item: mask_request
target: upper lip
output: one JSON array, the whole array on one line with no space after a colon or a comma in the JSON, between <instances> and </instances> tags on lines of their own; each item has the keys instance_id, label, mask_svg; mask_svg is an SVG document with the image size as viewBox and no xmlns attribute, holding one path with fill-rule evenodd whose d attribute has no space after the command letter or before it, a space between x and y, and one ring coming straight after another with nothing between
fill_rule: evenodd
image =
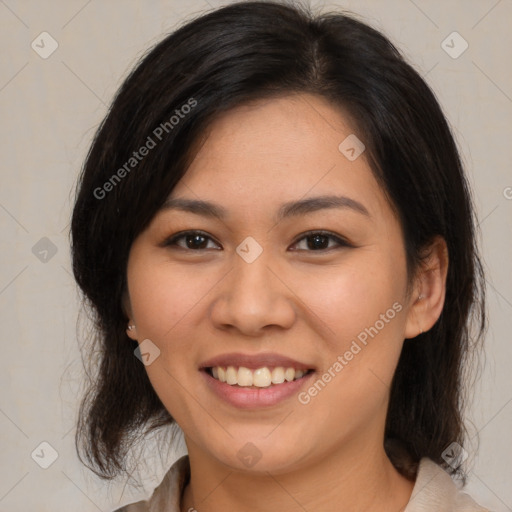
<instances>
[{"instance_id":1,"label":"upper lip","mask_svg":"<svg viewBox=\"0 0 512 512\"><path fill-rule=\"evenodd\" d=\"M200 364L200 369L215 367L220 366L225 367L229 366L240 367L245 367L249 369L256 369L264 367L283 367L287 368L291 367L295 369L306 370L314 369L314 367L286 356L274 353L245 354L241 353L227 353L209 359Z\"/></svg>"}]
</instances>

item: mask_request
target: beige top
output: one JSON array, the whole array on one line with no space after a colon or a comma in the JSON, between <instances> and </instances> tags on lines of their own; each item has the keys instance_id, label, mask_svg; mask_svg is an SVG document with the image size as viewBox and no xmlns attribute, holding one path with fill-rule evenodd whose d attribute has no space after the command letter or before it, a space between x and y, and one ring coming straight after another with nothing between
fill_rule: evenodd
<instances>
[{"instance_id":1,"label":"beige top","mask_svg":"<svg viewBox=\"0 0 512 512\"><path fill-rule=\"evenodd\" d=\"M469 496L458 488L447 472L428 458L423 458L420 462L416 479L411 498L404 512L489 512L489 510L476 504ZM190 468L187 454L176 461L169 470L148 501L142 501L122 507L113 512L180 512L180 503L183 491L190 477Z\"/></svg>"}]
</instances>

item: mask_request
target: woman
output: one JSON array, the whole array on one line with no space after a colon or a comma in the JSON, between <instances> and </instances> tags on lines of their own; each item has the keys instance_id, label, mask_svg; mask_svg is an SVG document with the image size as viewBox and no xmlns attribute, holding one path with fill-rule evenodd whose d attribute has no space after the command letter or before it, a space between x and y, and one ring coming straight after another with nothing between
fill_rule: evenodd
<instances>
[{"instance_id":1,"label":"woman","mask_svg":"<svg viewBox=\"0 0 512 512\"><path fill-rule=\"evenodd\" d=\"M74 275L95 315L100 353L97 374L82 404L76 445L83 460L104 479L127 470L126 455L137 437L166 425L180 425L189 453L174 464L149 500L124 507L118 511L290 510L485 511L455 486L449 474L463 476L465 433L463 419L464 365L485 329L483 276L475 241L473 205L454 140L436 99L426 84L383 35L353 18L340 14L314 16L305 8L267 2L243 2L221 8L184 25L150 51L123 84L90 149L80 181L72 221ZM476 336L470 336L471 316L479 321Z\"/></svg>"}]
</instances>

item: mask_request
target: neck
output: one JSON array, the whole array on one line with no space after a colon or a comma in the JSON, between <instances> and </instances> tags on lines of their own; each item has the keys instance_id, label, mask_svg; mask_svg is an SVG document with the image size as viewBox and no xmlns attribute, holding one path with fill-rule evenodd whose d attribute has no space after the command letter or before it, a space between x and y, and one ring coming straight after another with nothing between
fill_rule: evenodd
<instances>
[{"instance_id":1,"label":"neck","mask_svg":"<svg viewBox=\"0 0 512 512\"><path fill-rule=\"evenodd\" d=\"M247 512L261 512L269 510L269 505L281 512L295 512L299 510L338 510L349 511L372 510L399 512L404 510L410 498L414 483L399 474L387 457L382 444L354 443L329 452L292 471L275 474L269 471L242 471L231 468L213 458L208 457L196 445L187 442L191 471L190 483L185 489L180 512L186 512L191 509L200 512L212 512L222 510L243 510Z\"/></svg>"}]
</instances>

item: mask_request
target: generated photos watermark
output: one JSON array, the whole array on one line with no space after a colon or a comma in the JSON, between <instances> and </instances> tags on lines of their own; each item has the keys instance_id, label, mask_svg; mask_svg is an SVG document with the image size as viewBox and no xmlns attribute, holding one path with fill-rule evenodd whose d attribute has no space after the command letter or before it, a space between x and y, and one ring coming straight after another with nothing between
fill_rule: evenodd
<instances>
[{"instance_id":1,"label":"generated photos watermark","mask_svg":"<svg viewBox=\"0 0 512 512\"><path fill-rule=\"evenodd\" d=\"M306 405L325 388L325 386L335 378L364 347L368 345L369 337L373 339L403 308L399 302L395 302L385 313L380 314L379 319L371 326L364 329L357 335L357 339L352 340L350 347L342 355L338 355L335 362L305 391L298 394L298 400L301 404Z\"/></svg>"},{"instance_id":2,"label":"generated photos watermark","mask_svg":"<svg viewBox=\"0 0 512 512\"><path fill-rule=\"evenodd\" d=\"M185 118L198 103L197 100L192 97L178 109L175 109L175 114L170 117L168 121L163 122L158 125L147 138L145 142L137 151L133 151L132 155L106 182L100 187L95 188L93 192L94 197L99 200L103 199L144 159L157 144L179 124L181 120Z\"/></svg>"}]
</instances>

